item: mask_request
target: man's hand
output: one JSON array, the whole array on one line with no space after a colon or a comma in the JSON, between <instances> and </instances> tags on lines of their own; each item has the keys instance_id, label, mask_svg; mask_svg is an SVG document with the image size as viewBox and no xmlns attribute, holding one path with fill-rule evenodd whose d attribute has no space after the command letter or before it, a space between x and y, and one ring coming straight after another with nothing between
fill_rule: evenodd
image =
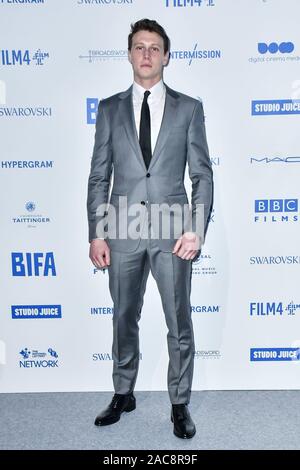
<instances>
[{"instance_id":1,"label":"man's hand","mask_svg":"<svg viewBox=\"0 0 300 470\"><path fill-rule=\"evenodd\" d=\"M190 260L196 256L197 252L200 248L200 238L196 233L192 232L185 232L177 241L175 245L172 253L183 259Z\"/></svg>"},{"instance_id":2,"label":"man's hand","mask_svg":"<svg viewBox=\"0 0 300 470\"><path fill-rule=\"evenodd\" d=\"M99 239L95 239L91 241L90 245L90 249L89 256L91 260L95 267L99 269L107 267L110 263L110 249L105 240Z\"/></svg>"}]
</instances>

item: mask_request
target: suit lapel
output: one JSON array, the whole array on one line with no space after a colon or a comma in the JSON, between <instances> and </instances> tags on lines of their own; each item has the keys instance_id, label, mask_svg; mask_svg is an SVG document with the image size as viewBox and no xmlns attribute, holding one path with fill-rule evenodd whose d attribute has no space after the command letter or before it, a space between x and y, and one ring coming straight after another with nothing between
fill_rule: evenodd
<instances>
[{"instance_id":1,"label":"suit lapel","mask_svg":"<svg viewBox=\"0 0 300 470\"><path fill-rule=\"evenodd\" d=\"M171 129L177 112L178 99L178 95L172 90L166 86L166 95L165 106L161 125L157 140L151 161L150 160L149 170L154 165L165 146Z\"/></svg>"},{"instance_id":2,"label":"suit lapel","mask_svg":"<svg viewBox=\"0 0 300 470\"><path fill-rule=\"evenodd\" d=\"M147 171L144 161L139 142L135 123L132 99L132 86L126 91L120 94L121 101L120 104L120 116L126 132L129 141L139 162L145 171ZM166 144L177 110L179 95L167 86L166 87L166 95L165 106L161 126L155 147L149 167L149 171L153 167L163 149Z\"/></svg>"}]
</instances>

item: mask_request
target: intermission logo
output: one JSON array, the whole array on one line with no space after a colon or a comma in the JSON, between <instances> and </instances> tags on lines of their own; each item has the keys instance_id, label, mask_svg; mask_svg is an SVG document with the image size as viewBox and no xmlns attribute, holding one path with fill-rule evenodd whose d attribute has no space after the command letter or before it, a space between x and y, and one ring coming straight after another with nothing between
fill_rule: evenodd
<instances>
[{"instance_id":1,"label":"intermission logo","mask_svg":"<svg viewBox=\"0 0 300 470\"><path fill-rule=\"evenodd\" d=\"M46 352L42 352L38 350L34 349L30 350L27 347L23 349L18 353L22 356L22 360L19 361L19 368L50 368L59 367L58 360L58 355L56 351L49 347Z\"/></svg>"},{"instance_id":2,"label":"intermission logo","mask_svg":"<svg viewBox=\"0 0 300 470\"><path fill-rule=\"evenodd\" d=\"M90 310L90 314L94 316L103 315L112 315L114 311L113 307L91 307Z\"/></svg>"},{"instance_id":3,"label":"intermission logo","mask_svg":"<svg viewBox=\"0 0 300 470\"><path fill-rule=\"evenodd\" d=\"M1 161L0 162L0 169L14 169L12 170L19 169L48 169L53 168L54 164L54 160L34 160L36 161L31 160L27 161L21 160L3 160Z\"/></svg>"},{"instance_id":4,"label":"intermission logo","mask_svg":"<svg viewBox=\"0 0 300 470\"><path fill-rule=\"evenodd\" d=\"M182 60L187 61L189 66L191 65L194 60L216 60L221 59L221 49L198 49L198 44L196 43L193 49L187 50L172 50L170 53L170 60Z\"/></svg>"},{"instance_id":5,"label":"intermission logo","mask_svg":"<svg viewBox=\"0 0 300 470\"><path fill-rule=\"evenodd\" d=\"M62 312L61 305L12 305L11 308L12 319L50 319L48 318L55 319L62 318Z\"/></svg>"},{"instance_id":6,"label":"intermission logo","mask_svg":"<svg viewBox=\"0 0 300 470\"><path fill-rule=\"evenodd\" d=\"M263 156L251 156L250 159L250 163L253 164L267 164L273 166L273 164L287 164L289 165L295 163L300 163L300 156Z\"/></svg>"},{"instance_id":7,"label":"intermission logo","mask_svg":"<svg viewBox=\"0 0 300 470\"><path fill-rule=\"evenodd\" d=\"M21 50L13 49L11 50L5 49L0 51L0 65L5 66L29 66L33 64L37 66L41 66L44 65L45 60L49 58L49 53L41 51L41 49L37 49L36 51L32 52L27 49Z\"/></svg>"},{"instance_id":8,"label":"intermission logo","mask_svg":"<svg viewBox=\"0 0 300 470\"><path fill-rule=\"evenodd\" d=\"M216 3L217 0L164 0L166 8L167 7L199 7L203 6L214 7Z\"/></svg>"},{"instance_id":9,"label":"intermission logo","mask_svg":"<svg viewBox=\"0 0 300 470\"><path fill-rule=\"evenodd\" d=\"M291 55L295 48L294 42L289 41L284 42L259 42L257 45L257 49L258 55L248 58L249 63L258 64L262 63L266 64L275 63L289 63L294 62L300 60L300 56L296 55Z\"/></svg>"},{"instance_id":10,"label":"intermission logo","mask_svg":"<svg viewBox=\"0 0 300 470\"><path fill-rule=\"evenodd\" d=\"M287 265L300 264L300 255L276 255L272 256L251 256L249 260L249 261L251 265Z\"/></svg>"},{"instance_id":11,"label":"intermission logo","mask_svg":"<svg viewBox=\"0 0 300 470\"><path fill-rule=\"evenodd\" d=\"M255 214L260 214L254 216L254 222L296 222L299 220L298 207L298 199L260 199L255 201Z\"/></svg>"},{"instance_id":12,"label":"intermission logo","mask_svg":"<svg viewBox=\"0 0 300 470\"><path fill-rule=\"evenodd\" d=\"M205 276L209 275L213 275L217 274L217 270L213 263L212 255L208 254L201 254L197 260L193 262L192 263L192 275L205 275Z\"/></svg>"},{"instance_id":13,"label":"intermission logo","mask_svg":"<svg viewBox=\"0 0 300 470\"><path fill-rule=\"evenodd\" d=\"M79 59L84 59L91 63L99 61L104 62L102 61L115 60L113 61L127 60L128 56L128 51L123 49L100 49L96 50L89 50L87 54L79 56Z\"/></svg>"},{"instance_id":14,"label":"intermission logo","mask_svg":"<svg viewBox=\"0 0 300 470\"><path fill-rule=\"evenodd\" d=\"M112 355L111 353L107 352L103 352L99 353L93 353L92 356L92 360L95 362L111 361L113 360ZM142 353L139 354L139 359L142 360Z\"/></svg>"},{"instance_id":15,"label":"intermission logo","mask_svg":"<svg viewBox=\"0 0 300 470\"><path fill-rule=\"evenodd\" d=\"M134 0L77 0L76 4L77 3L79 5L94 5L103 6L107 5L114 6L121 6L132 5L134 2Z\"/></svg>"},{"instance_id":16,"label":"intermission logo","mask_svg":"<svg viewBox=\"0 0 300 470\"><path fill-rule=\"evenodd\" d=\"M46 217L39 213L35 213L36 208L36 204L32 201L30 201L25 204L25 208L27 212L27 214L22 214L16 217L12 218L13 223L20 224L26 224L28 228L34 228L41 224L48 223L50 223L50 218Z\"/></svg>"},{"instance_id":17,"label":"intermission logo","mask_svg":"<svg viewBox=\"0 0 300 470\"><path fill-rule=\"evenodd\" d=\"M219 313L221 308L220 305L194 305L196 306L191 306L191 312L194 313Z\"/></svg>"},{"instance_id":18,"label":"intermission logo","mask_svg":"<svg viewBox=\"0 0 300 470\"><path fill-rule=\"evenodd\" d=\"M295 316L296 312L300 309L300 304L295 303L291 300L289 303L279 302L250 302L249 308L249 312L250 316L255 317L273 317L278 316L276 317L285 316Z\"/></svg>"},{"instance_id":19,"label":"intermission logo","mask_svg":"<svg viewBox=\"0 0 300 470\"><path fill-rule=\"evenodd\" d=\"M252 101L251 106L251 112L252 116L275 115L283 115L300 114L300 99L282 99L280 100L256 100Z\"/></svg>"},{"instance_id":20,"label":"intermission logo","mask_svg":"<svg viewBox=\"0 0 300 470\"><path fill-rule=\"evenodd\" d=\"M221 354L220 350L196 350L194 354L194 358L197 359L216 360L221 358Z\"/></svg>"},{"instance_id":21,"label":"intermission logo","mask_svg":"<svg viewBox=\"0 0 300 470\"><path fill-rule=\"evenodd\" d=\"M38 253L33 253L11 252L12 270L12 277L30 277L34 276L37 277L41 277L56 276L56 269L54 256L54 252Z\"/></svg>"},{"instance_id":22,"label":"intermission logo","mask_svg":"<svg viewBox=\"0 0 300 470\"><path fill-rule=\"evenodd\" d=\"M279 348L250 348L250 361L300 361L300 348L281 347Z\"/></svg>"}]
</instances>

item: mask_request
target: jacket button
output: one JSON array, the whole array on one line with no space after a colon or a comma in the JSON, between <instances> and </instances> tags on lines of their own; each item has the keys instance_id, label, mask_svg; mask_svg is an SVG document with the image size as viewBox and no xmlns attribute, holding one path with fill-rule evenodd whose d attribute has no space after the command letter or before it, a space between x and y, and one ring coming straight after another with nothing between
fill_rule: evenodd
<instances>
[{"instance_id":1,"label":"jacket button","mask_svg":"<svg viewBox=\"0 0 300 470\"><path fill-rule=\"evenodd\" d=\"M150 173L147 173L146 176L149 177L150 177Z\"/></svg>"},{"instance_id":2,"label":"jacket button","mask_svg":"<svg viewBox=\"0 0 300 470\"><path fill-rule=\"evenodd\" d=\"M145 205L145 201L141 201L141 204L144 205Z\"/></svg>"}]
</instances>

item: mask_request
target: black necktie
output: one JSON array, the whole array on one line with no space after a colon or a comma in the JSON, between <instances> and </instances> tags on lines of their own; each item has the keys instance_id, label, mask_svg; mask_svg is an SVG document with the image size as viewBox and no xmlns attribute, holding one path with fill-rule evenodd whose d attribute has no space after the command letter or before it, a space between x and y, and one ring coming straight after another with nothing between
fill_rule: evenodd
<instances>
[{"instance_id":1,"label":"black necktie","mask_svg":"<svg viewBox=\"0 0 300 470\"><path fill-rule=\"evenodd\" d=\"M149 106L147 101L149 94L150 96L150 91L146 90L144 94L144 97L141 110L140 129L139 136L139 140L142 152L146 167L147 169L149 166L152 155L151 148L151 130L150 113Z\"/></svg>"}]
</instances>

